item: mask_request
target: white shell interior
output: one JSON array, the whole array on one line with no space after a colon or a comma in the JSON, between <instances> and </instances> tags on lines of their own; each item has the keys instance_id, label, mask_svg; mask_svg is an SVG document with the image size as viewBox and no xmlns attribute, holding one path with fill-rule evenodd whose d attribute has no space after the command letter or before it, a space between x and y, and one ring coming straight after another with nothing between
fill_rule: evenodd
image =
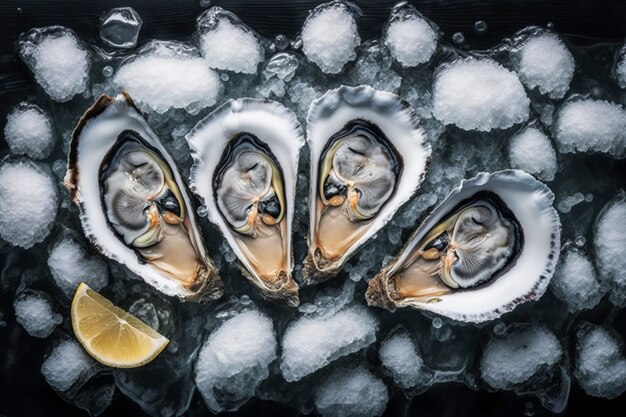
<instances>
[{"instance_id":1,"label":"white shell interior","mask_svg":"<svg viewBox=\"0 0 626 417\"><path fill-rule=\"evenodd\" d=\"M103 209L99 179L100 166L110 150L115 144L119 134L126 129L138 132L161 156L170 168L176 182L179 186L188 212L201 255L207 258L194 214L194 210L188 193L174 162L160 142L143 117L128 100L125 95L118 95L101 113L86 122L77 139L77 155L75 167L78 171L76 201L80 207L80 217L85 234L105 255L119 262L141 277L149 284L166 294L183 298L194 296L193 292L174 280L163 275L148 263L141 263L136 253L114 234Z\"/></svg>"},{"instance_id":2,"label":"white shell interior","mask_svg":"<svg viewBox=\"0 0 626 417\"><path fill-rule=\"evenodd\" d=\"M409 306L434 312L457 320L477 322L496 318L523 302L541 297L545 291L553 274L560 253L560 221L557 213L552 206L554 196L549 188L529 174L519 170L506 170L493 173L482 173L471 179L462 181L418 228L401 254L386 273L387 277L391 276L410 254L425 234L429 231L459 203L480 191L490 191L498 195L518 220L523 234L524 244L514 265L500 277L474 289L459 290L440 296L441 302L425 303L409 298L397 302L397 306Z\"/></svg>"},{"instance_id":3,"label":"white shell interior","mask_svg":"<svg viewBox=\"0 0 626 417\"><path fill-rule=\"evenodd\" d=\"M273 101L248 98L229 100L198 123L186 137L190 147L194 162L191 172L191 189L204 200L210 221L218 226L241 262L250 273L254 274L254 270L233 237L233 231L221 216L216 203L216 195L213 185L214 174L226 147L231 139L244 132L255 136L270 148L282 170L285 183L286 216L287 222L287 247L292 251L291 244L298 162L300 149L304 144L302 129L294 114L282 105ZM294 266L291 252L288 257L289 261L289 273Z\"/></svg>"},{"instance_id":4,"label":"white shell interior","mask_svg":"<svg viewBox=\"0 0 626 417\"><path fill-rule=\"evenodd\" d=\"M356 119L364 119L374 124L380 129L395 148L402 159L402 170L395 192L373 220L367 230L342 256L336 268L340 267L357 249L388 222L400 206L412 196L424 180L431 153L431 148L425 131L420 125L419 120L410 105L395 94L376 90L368 86L349 87L343 86L329 91L312 103L307 116L307 139L310 149L310 176L309 199L310 218L308 240L310 253L315 234L318 215L315 203L317 197L319 161L326 144L331 137L342 129L350 122Z\"/></svg>"}]
</instances>

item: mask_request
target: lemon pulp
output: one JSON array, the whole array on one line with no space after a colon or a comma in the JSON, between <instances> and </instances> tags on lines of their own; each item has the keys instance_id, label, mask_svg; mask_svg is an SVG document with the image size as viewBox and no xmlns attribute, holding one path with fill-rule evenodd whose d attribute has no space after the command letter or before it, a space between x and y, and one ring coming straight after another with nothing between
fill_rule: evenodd
<instances>
[{"instance_id":1,"label":"lemon pulp","mask_svg":"<svg viewBox=\"0 0 626 417\"><path fill-rule=\"evenodd\" d=\"M116 306L103 296L88 287L85 283L81 283L78 288L73 299L71 309L71 315L73 330L78 340L92 357L107 366L122 368L139 367L153 360L168 344L169 340L136 317Z\"/></svg>"}]
</instances>

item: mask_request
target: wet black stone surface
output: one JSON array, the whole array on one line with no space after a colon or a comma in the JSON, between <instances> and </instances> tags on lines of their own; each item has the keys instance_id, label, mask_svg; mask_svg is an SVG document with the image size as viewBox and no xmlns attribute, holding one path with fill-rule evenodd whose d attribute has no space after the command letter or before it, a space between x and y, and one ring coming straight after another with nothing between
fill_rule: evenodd
<instances>
[{"instance_id":1,"label":"wet black stone surface","mask_svg":"<svg viewBox=\"0 0 626 417\"><path fill-rule=\"evenodd\" d=\"M27 97L36 88L31 75L15 53L15 42L19 34L31 28L58 24L73 28L88 44L98 40L98 18L109 8L121 6L133 6L145 21L138 41L140 45L151 39L187 39L194 29L195 19L203 10L197 0L0 0L0 120L2 125L10 108ZM620 0L429 0L413 2L424 15L439 25L448 42L457 30L465 34L467 48L489 48L524 27L531 25L545 25L549 22L573 44L583 47L609 42L622 42L626 34L626 1ZM61 399L45 382L40 371L42 359L49 348L49 340L32 338L15 322L10 291L0 291L0 301L6 326L0 328L0 417L83 416L88 414ZM536 400L506 392L492 393L472 390L461 384L442 384L433 387L425 393L408 400L398 391L391 398L384 416L448 416L452 417L539 416L550 415ZM247 24L264 36L271 37L281 33L293 38L300 29L309 9L321 2L294 0L214 0L210 4L221 6L234 12ZM588 397L574 382L565 416L626 416L626 394L612 401ZM356 1L365 13L358 25L363 40L378 37L395 1L372 1ZM253 399L237 412L225 414L236 416L285 416L298 415L295 411L284 405ZM138 416L146 415L139 406L118 392L113 404L103 415L107 417ZM196 391L187 415L191 417L211 415ZM626 332L626 313L622 309L613 320L613 327L624 336ZM489 27L486 33L479 34L474 31L474 23L483 19ZM621 177L617 183L624 184L624 163L619 163L614 172ZM0 255L0 269L11 268L5 255ZM20 264L27 265L30 261L25 252ZM2 141L0 154L4 154L7 145ZM602 317L590 317L601 323ZM2 286L12 283L3 281Z\"/></svg>"}]
</instances>

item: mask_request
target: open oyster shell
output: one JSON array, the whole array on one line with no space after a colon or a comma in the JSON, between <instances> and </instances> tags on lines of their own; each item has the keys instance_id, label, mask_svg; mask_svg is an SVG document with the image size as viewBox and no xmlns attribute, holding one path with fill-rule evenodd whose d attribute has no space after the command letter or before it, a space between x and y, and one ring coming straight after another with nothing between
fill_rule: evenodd
<instances>
[{"instance_id":1,"label":"open oyster shell","mask_svg":"<svg viewBox=\"0 0 626 417\"><path fill-rule=\"evenodd\" d=\"M310 218L308 239L309 253L305 260L303 272L307 283L321 282L335 275L350 256L365 242L388 222L400 206L412 196L424 180L431 153L431 148L424 130L410 105L399 97L391 93L375 90L367 86L352 87L343 86L328 92L311 104L307 119L307 139L310 149L310 179L309 212Z\"/></svg>"},{"instance_id":2,"label":"open oyster shell","mask_svg":"<svg viewBox=\"0 0 626 417\"><path fill-rule=\"evenodd\" d=\"M295 210L295 195L299 153L304 141L302 130L293 113L277 102L246 98L226 102L197 124L186 137L194 159L191 175L191 187L206 204L209 219L218 226L239 259L243 273L268 298L283 301L295 307L299 304L298 287L292 277L293 262L292 245L292 223Z\"/></svg>"},{"instance_id":3,"label":"open oyster shell","mask_svg":"<svg viewBox=\"0 0 626 417\"><path fill-rule=\"evenodd\" d=\"M471 179L462 181L424 221L413 234L408 242L392 262L370 281L366 296L368 304L393 310L406 306L430 311L461 321L479 322L496 318L524 302L537 299L543 295L553 274L560 253L560 220L552 205L554 196L548 187L527 173L517 170L506 170L493 173L482 173Z\"/></svg>"},{"instance_id":4,"label":"open oyster shell","mask_svg":"<svg viewBox=\"0 0 626 417\"><path fill-rule=\"evenodd\" d=\"M222 296L222 283L205 249L188 190L173 161L128 95L123 93L115 98L105 95L100 96L84 115L73 132L68 159L68 166L64 184L70 194L72 201L79 206L82 227L87 237L104 255L123 264L149 284L168 295L200 301Z\"/></svg>"}]
</instances>

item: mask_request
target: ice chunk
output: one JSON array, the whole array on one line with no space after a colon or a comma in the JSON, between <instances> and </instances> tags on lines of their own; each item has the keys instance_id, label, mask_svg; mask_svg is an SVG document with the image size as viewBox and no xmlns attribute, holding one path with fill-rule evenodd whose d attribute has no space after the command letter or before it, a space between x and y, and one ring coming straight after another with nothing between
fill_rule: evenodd
<instances>
[{"instance_id":1,"label":"ice chunk","mask_svg":"<svg viewBox=\"0 0 626 417\"><path fill-rule=\"evenodd\" d=\"M437 34L431 26L411 4L406 2L402 2L395 6L392 10L384 35L384 43L389 49L393 57L404 67L411 67L428 62L431 58L435 51L437 46Z\"/></svg>"},{"instance_id":2,"label":"ice chunk","mask_svg":"<svg viewBox=\"0 0 626 417\"><path fill-rule=\"evenodd\" d=\"M131 7L122 7L109 10L100 20L100 37L103 42L108 45L115 48L124 49L134 48L137 44L137 39L143 23L143 21L139 14Z\"/></svg>"},{"instance_id":3,"label":"ice chunk","mask_svg":"<svg viewBox=\"0 0 626 417\"><path fill-rule=\"evenodd\" d=\"M620 191L616 197L606 205L598 217L595 228L594 241L594 246L598 269L602 278L610 287L610 298L613 303L621 307L626 307L626 256L624 256L624 248L626 248L626 193Z\"/></svg>"},{"instance_id":4,"label":"ice chunk","mask_svg":"<svg viewBox=\"0 0 626 417\"><path fill-rule=\"evenodd\" d=\"M551 281L552 290L557 297L566 303L570 312L593 308L596 306L602 297L603 293L600 283L597 278L592 264L588 257L581 251L574 249L566 249L559 261L554 275Z\"/></svg>"},{"instance_id":5,"label":"ice chunk","mask_svg":"<svg viewBox=\"0 0 626 417\"><path fill-rule=\"evenodd\" d=\"M310 105L312 101L321 96L321 93L308 83L297 79L288 86L288 94L290 99L295 105L296 109L296 113L300 118L301 120L305 120Z\"/></svg>"},{"instance_id":6,"label":"ice chunk","mask_svg":"<svg viewBox=\"0 0 626 417\"><path fill-rule=\"evenodd\" d=\"M617 58L617 63L615 69L615 76L621 88L626 88L626 43L621 49Z\"/></svg>"},{"instance_id":7,"label":"ice chunk","mask_svg":"<svg viewBox=\"0 0 626 417\"><path fill-rule=\"evenodd\" d=\"M508 128L527 119L529 115L529 100L523 86L515 74L491 59L475 59L471 58L458 60L439 69L434 81L433 92L433 115L446 124L454 124L463 129L485 131Z\"/></svg>"},{"instance_id":8,"label":"ice chunk","mask_svg":"<svg viewBox=\"0 0 626 417\"><path fill-rule=\"evenodd\" d=\"M568 90L575 68L574 58L563 42L557 35L550 32L538 32L525 39L520 47L514 51L513 60L521 81L530 88L537 88L543 94L547 94L550 98L557 99L562 98Z\"/></svg>"},{"instance_id":9,"label":"ice chunk","mask_svg":"<svg viewBox=\"0 0 626 417\"><path fill-rule=\"evenodd\" d=\"M281 80L290 81L293 77L299 65L299 60L295 54L288 52L281 52L276 54L270 59L265 68L264 73L269 77L274 76Z\"/></svg>"},{"instance_id":10,"label":"ice chunk","mask_svg":"<svg viewBox=\"0 0 626 417\"><path fill-rule=\"evenodd\" d=\"M16 321L32 336L42 338L49 336L62 321L62 316L55 312L50 298L45 294L35 291L27 289L20 293L14 302L14 306Z\"/></svg>"},{"instance_id":11,"label":"ice chunk","mask_svg":"<svg viewBox=\"0 0 626 417\"><path fill-rule=\"evenodd\" d=\"M566 102L558 113L555 130L555 137L559 150L564 153L579 152L603 152L618 158L624 158L626 147L626 111L621 105L601 100L588 99Z\"/></svg>"},{"instance_id":12,"label":"ice chunk","mask_svg":"<svg viewBox=\"0 0 626 417\"><path fill-rule=\"evenodd\" d=\"M211 411L216 413L228 410L235 410L255 394L257 385L269 376L268 366L276 357L276 338L272 322L267 316L255 310L247 310L236 315L226 321L208 337L201 350L195 369L197 386Z\"/></svg>"},{"instance_id":13,"label":"ice chunk","mask_svg":"<svg viewBox=\"0 0 626 417\"><path fill-rule=\"evenodd\" d=\"M423 375L423 361L418 353L415 345L408 333L405 331L401 331L392 335L383 341L379 350L379 354L383 367L389 371L395 383L400 387L406 389L416 386Z\"/></svg>"},{"instance_id":14,"label":"ice chunk","mask_svg":"<svg viewBox=\"0 0 626 417\"><path fill-rule=\"evenodd\" d=\"M386 48L377 42L368 42L362 46L361 53L350 72L350 83L354 85L366 84L376 89L396 93L400 87L402 82L402 78L397 73L391 69L392 59Z\"/></svg>"},{"instance_id":15,"label":"ice chunk","mask_svg":"<svg viewBox=\"0 0 626 417\"><path fill-rule=\"evenodd\" d=\"M203 59L199 57L196 49L181 43L154 41L142 48L136 58L120 67L114 78L114 82L121 88L125 89L142 107L146 107L158 113L163 113L171 108L184 109L193 114L197 113L203 108L214 105L221 91L221 82L219 77L213 70L209 69Z\"/></svg>"},{"instance_id":16,"label":"ice chunk","mask_svg":"<svg viewBox=\"0 0 626 417\"><path fill-rule=\"evenodd\" d=\"M523 170L536 176L540 179L547 181L553 181L557 168L556 153L548 137L540 130L534 127L528 127L521 132L514 136L511 140L509 151L509 159L512 167Z\"/></svg>"},{"instance_id":17,"label":"ice chunk","mask_svg":"<svg viewBox=\"0 0 626 417\"><path fill-rule=\"evenodd\" d=\"M50 120L45 112L37 106L26 102L23 102L18 105L9 113L4 130L5 138L12 153L26 155L35 159L42 159L48 156L54 144L54 137Z\"/></svg>"},{"instance_id":18,"label":"ice chunk","mask_svg":"<svg viewBox=\"0 0 626 417\"><path fill-rule=\"evenodd\" d=\"M48 234L56 216L59 198L56 184L52 175L46 167L25 159L12 162L3 162L0 166L0 236L9 243L28 249L36 243L43 241Z\"/></svg>"},{"instance_id":19,"label":"ice chunk","mask_svg":"<svg viewBox=\"0 0 626 417\"><path fill-rule=\"evenodd\" d=\"M48 264L54 280L58 287L65 293L68 298L72 298L76 289L81 282L85 282L92 290L98 291L106 286L108 282L108 269L106 263L97 255L89 256L81 244L70 236L66 236L51 246L48 260Z\"/></svg>"},{"instance_id":20,"label":"ice chunk","mask_svg":"<svg viewBox=\"0 0 626 417\"><path fill-rule=\"evenodd\" d=\"M317 389L315 395L315 406L319 414L323 417L373 417L382 415L388 401L388 393L385 384L364 367L360 366L347 370L341 369L331 373Z\"/></svg>"},{"instance_id":21,"label":"ice chunk","mask_svg":"<svg viewBox=\"0 0 626 417\"><path fill-rule=\"evenodd\" d=\"M85 380L89 378L97 367L97 363L85 352L78 342L71 340L63 340L53 349L42 365L41 371L49 385L58 391L66 391L80 380Z\"/></svg>"},{"instance_id":22,"label":"ice chunk","mask_svg":"<svg viewBox=\"0 0 626 417\"><path fill-rule=\"evenodd\" d=\"M290 324L285 333L282 342L283 349L280 367L284 377L289 382L296 381L322 368L338 358L360 350L373 342L378 326L376 318L366 309L357 306L346 308L333 315L312 318L308 317L302 317Z\"/></svg>"},{"instance_id":23,"label":"ice chunk","mask_svg":"<svg viewBox=\"0 0 626 417\"><path fill-rule=\"evenodd\" d=\"M577 334L577 355L576 368L574 373L579 384L588 395L611 399L617 397L626 391L626 359L623 355L621 343L606 329L589 323L583 323Z\"/></svg>"},{"instance_id":24,"label":"ice chunk","mask_svg":"<svg viewBox=\"0 0 626 417\"><path fill-rule=\"evenodd\" d=\"M318 6L310 13L305 21L301 34L303 52L310 61L318 65L323 72L331 74L339 73L347 63L356 58L356 49L361 43L357 28L354 12L346 3L339 1L333 1Z\"/></svg>"},{"instance_id":25,"label":"ice chunk","mask_svg":"<svg viewBox=\"0 0 626 417\"><path fill-rule=\"evenodd\" d=\"M69 29L59 26L52 26L33 29L21 35L18 42L18 51L20 56L33 73L37 81L51 98L59 102L65 102L69 100L75 95L83 92L87 88L91 63L89 54L75 33Z\"/></svg>"},{"instance_id":26,"label":"ice chunk","mask_svg":"<svg viewBox=\"0 0 626 417\"><path fill-rule=\"evenodd\" d=\"M256 74L258 65L264 58L264 51L258 38L254 31L240 21L236 15L216 6L206 11L197 18L197 27L200 45L200 50L209 67L217 69L250 74Z\"/></svg>"},{"instance_id":27,"label":"ice chunk","mask_svg":"<svg viewBox=\"0 0 626 417\"><path fill-rule=\"evenodd\" d=\"M562 349L556 336L546 328L537 326L529 326L506 334L502 337L493 337L486 345L481 359L480 370L483 380L492 387L498 389L511 389L529 379L539 371L542 367L554 365L561 359Z\"/></svg>"}]
</instances>

